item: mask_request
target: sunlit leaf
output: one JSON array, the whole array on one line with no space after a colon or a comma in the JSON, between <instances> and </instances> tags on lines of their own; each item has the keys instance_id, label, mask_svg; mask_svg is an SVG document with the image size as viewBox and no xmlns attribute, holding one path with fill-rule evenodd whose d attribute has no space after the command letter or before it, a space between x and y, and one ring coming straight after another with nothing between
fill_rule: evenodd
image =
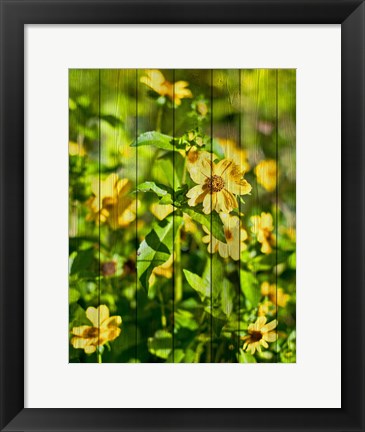
<instances>
[{"instance_id":1,"label":"sunlit leaf","mask_svg":"<svg viewBox=\"0 0 365 432\"><path fill-rule=\"evenodd\" d=\"M71 304L77 302L80 297L80 293L76 289L70 288L69 291L69 303Z\"/></svg>"},{"instance_id":2,"label":"sunlit leaf","mask_svg":"<svg viewBox=\"0 0 365 432\"><path fill-rule=\"evenodd\" d=\"M184 269L183 271L186 278L186 279L191 287L203 298L210 296L210 292L211 292L209 280L207 278L203 278L196 274L189 271L190 270Z\"/></svg>"},{"instance_id":3,"label":"sunlit leaf","mask_svg":"<svg viewBox=\"0 0 365 432\"><path fill-rule=\"evenodd\" d=\"M244 270L240 270L240 277L241 289L247 300L251 303L252 307L256 307L261 297L261 293L259 285L256 277L254 274Z\"/></svg>"},{"instance_id":4,"label":"sunlit leaf","mask_svg":"<svg viewBox=\"0 0 365 432\"><path fill-rule=\"evenodd\" d=\"M181 363L183 360L185 356L184 350L180 349L174 349L170 354L167 360L167 362L172 363Z\"/></svg>"},{"instance_id":5,"label":"sunlit leaf","mask_svg":"<svg viewBox=\"0 0 365 432\"><path fill-rule=\"evenodd\" d=\"M148 348L151 353L163 359L167 359L172 350L172 334L167 331L163 330L159 330L153 335L155 336L148 339Z\"/></svg>"},{"instance_id":6,"label":"sunlit leaf","mask_svg":"<svg viewBox=\"0 0 365 432\"><path fill-rule=\"evenodd\" d=\"M147 181L137 186L137 190L143 192L153 191L158 197L163 197L170 196L170 200L173 193L173 190L169 187L159 183L155 184L157 183L151 181Z\"/></svg>"},{"instance_id":7,"label":"sunlit leaf","mask_svg":"<svg viewBox=\"0 0 365 432\"><path fill-rule=\"evenodd\" d=\"M196 210L189 207L184 207L184 213L188 214L194 221L199 223L207 228L208 230L213 232L215 237L222 242L226 242L226 240L223 229L223 225L219 216L215 211L208 215L201 213Z\"/></svg>"},{"instance_id":8,"label":"sunlit leaf","mask_svg":"<svg viewBox=\"0 0 365 432\"><path fill-rule=\"evenodd\" d=\"M227 316L228 318L231 314L233 309L233 304L235 291L233 286L226 278L222 280L221 299L222 310Z\"/></svg>"},{"instance_id":9,"label":"sunlit leaf","mask_svg":"<svg viewBox=\"0 0 365 432\"><path fill-rule=\"evenodd\" d=\"M276 265L285 262L288 256L288 253L281 251L274 251L273 253L265 255L260 255L252 259L248 264L249 269L255 271L264 271L272 269Z\"/></svg>"},{"instance_id":10,"label":"sunlit leaf","mask_svg":"<svg viewBox=\"0 0 365 432\"><path fill-rule=\"evenodd\" d=\"M175 313L174 315L175 329L177 330L180 328L185 328L193 331L197 329L199 327L197 322L195 321L194 316L190 311L187 311L182 309L178 309Z\"/></svg>"},{"instance_id":11,"label":"sunlit leaf","mask_svg":"<svg viewBox=\"0 0 365 432\"><path fill-rule=\"evenodd\" d=\"M254 356L240 349L239 353L237 356L238 362L241 363L256 363L256 360Z\"/></svg>"},{"instance_id":12,"label":"sunlit leaf","mask_svg":"<svg viewBox=\"0 0 365 432\"><path fill-rule=\"evenodd\" d=\"M119 118L113 115L109 114L100 114L100 119L103 120L108 123L113 127L121 126L124 124L122 120Z\"/></svg>"},{"instance_id":13,"label":"sunlit leaf","mask_svg":"<svg viewBox=\"0 0 365 432\"><path fill-rule=\"evenodd\" d=\"M138 250L137 257L137 269L140 282L145 289L148 289L148 284L153 268L166 262L172 253L173 251L173 235L178 232L178 228L182 222L182 218L169 216L163 220L152 224L152 230L150 231L142 242Z\"/></svg>"},{"instance_id":14,"label":"sunlit leaf","mask_svg":"<svg viewBox=\"0 0 365 432\"><path fill-rule=\"evenodd\" d=\"M133 147L138 147L143 146L150 145L166 150L175 150L172 142L173 138L171 136L165 135L159 132L154 131L150 131L144 133L137 138L131 145Z\"/></svg>"}]
</instances>

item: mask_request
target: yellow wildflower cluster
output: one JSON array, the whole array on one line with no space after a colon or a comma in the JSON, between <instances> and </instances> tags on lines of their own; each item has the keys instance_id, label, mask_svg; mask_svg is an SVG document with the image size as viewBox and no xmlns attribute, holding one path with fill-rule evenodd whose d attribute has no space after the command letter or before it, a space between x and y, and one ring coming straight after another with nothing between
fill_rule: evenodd
<instances>
[{"instance_id":1,"label":"yellow wildflower cluster","mask_svg":"<svg viewBox=\"0 0 365 432\"><path fill-rule=\"evenodd\" d=\"M260 216L256 215L251 217L252 227L252 232L256 235L258 242L262 244L261 250L264 254L268 254L272 252L272 246L274 246L276 241L275 236L273 233L274 229L272 214L262 212Z\"/></svg>"},{"instance_id":2,"label":"yellow wildflower cluster","mask_svg":"<svg viewBox=\"0 0 365 432\"><path fill-rule=\"evenodd\" d=\"M145 84L154 91L161 96L166 96L178 106L181 105L181 100L185 98L192 98L193 95L188 87L188 83L185 81L179 81L172 83L165 79L164 75L158 70L147 70L145 76L141 77L140 81Z\"/></svg>"},{"instance_id":3,"label":"yellow wildflower cluster","mask_svg":"<svg viewBox=\"0 0 365 432\"><path fill-rule=\"evenodd\" d=\"M121 179L115 174L110 174L105 180L93 179L91 186L93 196L88 200L87 205L89 209L89 213L86 219L98 223L108 223L110 227L114 230L128 226L136 217L136 201L128 196L131 186L129 179Z\"/></svg>"},{"instance_id":4,"label":"yellow wildflower cluster","mask_svg":"<svg viewBox=\"0 0 365 432\"><path fill-rule=\"evenodd\" d=\"M224 159L215 164L216 156L203 150L192 149L187 154L187 168L191 178L197 185L191 188L187 194L189 206L195 206L202 203L204 213L209 214L214 211L219 213L223 226L226 242L219 241L208 229L203 228L207 235L203 238L203 242L208 244L208 252L213 253L217 252L224 258L230 257L234 260L239 260L240 250L246 249L244 242L247 238L247 233L242 226L240 219L236 216L229 215L231 211L238 208L237 196L242 195L249 194L252 188L250 184L243 178L245 170L231 159Z\"/></svg>"},{"instance_id":5,"label":"yellow wildflower cluster","mask_svg":"<svg viewBox=\"0 0 365 432\"><path fill-rule=\"evenodd\" d=\"M266 324L267 318L261 315L256 321L248 326L248 335L241 338L244 342L243 349L246 350L246 349L250 351L252 355L257 351L261 352L261 346L268 349L268 342L273 342L277 340L277 335L276 331L272 331L277 327L277 320L274 320Z\"/></svg>"},{"instance_id":6,"label":"yellow wildflower cluster","mask_svg":"<svg viewBox=\"0 0 365 432\"><path fill-rule=\"evenodd\" d=\"M269 192L273 192L275 190L277 181L277 165L275 160L268 159L270 160L264 160L259 163L255 168L255 174L257 178L258 183L265 189Z\"/></svg>"},{"instance_id":7,"label":"yellow wildflower cluster","mask_svg":"<svg viewBox=\"0 0 365 432\"><path fill-rule=\"evenodd\" d=\"M86 311L86 316L92 324L92 326L84 325L77 327L73 327L71 331L72 336L71 343L75 349L83 349L87 355L95 352L97 347L102 346L108 342L112 341L120 335L121 331L119 327L122 322L122 318L119 316L109 316L109 308L105 305L100 305L98 308L88 307Z\"/></svg>"},{"instance_id":8,"label":"yellow wildflower cluster","mask_svg":"<svg viewBox=\"0 0 365 432\"><path fill-rule=\"evenodd\" d=\"M275 313L278 307L285 307L290 298L290 296L284 292L282 288L276 286L276 284L270 284L266 281L261 284L261 294L263 297L267 297L267 300L260 304L258 312L258 316L264 316L268 314L272 314Z\"/></svg>"}]
</instances>

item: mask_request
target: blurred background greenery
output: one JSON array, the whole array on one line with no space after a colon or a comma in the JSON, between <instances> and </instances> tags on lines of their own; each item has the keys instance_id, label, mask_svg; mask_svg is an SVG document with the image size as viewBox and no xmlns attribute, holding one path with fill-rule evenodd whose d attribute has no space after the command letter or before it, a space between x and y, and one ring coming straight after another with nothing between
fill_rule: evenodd
<instances>
[{"instance_id":1,"label":"blurred background greenery","mask_svg":"<svg viewBox=\"0 0 365 432\"><path fill-rule=\"evenodd\" d=\"M296 187L295 181L296 70L160 70L151 81L151 71L131 70L69 70L69 300L70 362L296 362L295 221ZM214 153L218 160L226 158L234 160L245 173L244 177L252 187L251 194L239 197L239 207L231 213L240 220L239 260L209 253L204 238L207 234L218 238L222 223L213 212L206 218L200 209L187 206L186 192L194 185L186 161L194 151ZM244 342L256 342L253 326L261 316L268 322L277 321L275 341L254 351ZM121 317L122 323L102 323L92 324L88 308L106 305L111 316ZM95 350L85 350L86 339L93 345L93 325L99 338ZM150 249L156 245L153 257L145 247L147 237ZM114 326L122 329L118 336L110 330ZM151 260L147 269L142 259L146 256Z\"/></svg>"}]
</instances>

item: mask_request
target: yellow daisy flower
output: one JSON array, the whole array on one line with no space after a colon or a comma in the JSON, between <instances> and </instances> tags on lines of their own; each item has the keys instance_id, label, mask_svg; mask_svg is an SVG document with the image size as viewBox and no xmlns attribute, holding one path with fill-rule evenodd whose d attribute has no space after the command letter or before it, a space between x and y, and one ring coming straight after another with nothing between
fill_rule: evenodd
<instances>
[{"instance_id":1,"label":"yellow daisy flower","mask_svg":"<svg viewBox=\"0 0 365 432\"><path fill-rule=\"evenodd\" d=\"M222 258L226 258L230 257L235 261L239 260L240 252L246 249L247 245L243 242L247 239L247 232L243 228L238 217L236 216L232 216L226 213L220 213L220 217L223 223L224 232L226 240L226 243L222 242L214 237L204 225L203 230L208 234L202 238L203 243L208 244L208 252L212 254L218 252Z\"/></svg>"},{"instance_id":2,"label":"yellow daisy flower","mask_svg":"<svg viewBox=\"0 0 365 432\"><path fill-rule=\"evenodd\" d=\"M267 300L259 304L258 311L258 316L265 316L270 314L272 315L276 313L276 307L271 301Z\"/></svg>"},{"instance_id":3,"label":"yellow daisy flower","mask_svg":"<svg viewBox=\"0 0 365 432\"><path fill-rule=\"evenodd\" d=\"M128 226L136 217L136 200L133 199L127 196L131 186L129 179L119 179L116 174L111 174L104 180L99 183L99 179L94 179L91 185L91 189L94 195L87 202L90 212L87 216L87 220L92 220L98 223L102 223L107 222L112 229L116 229Z\"/></svg>"},{"instance_id":4,"label":"yellow daisy flower","mask_svg":"<svg viewBox=\"0 0 365 432\"><path fill-rule=\"evenodd\" d=\"M173 255L171 255L168 260L164 263L160 265L155 267L152 272L149 279L149 286L151 286L155 284L156 280L156 276L165 277L163 278L171 279L173 274Z\"/></svg>"},{"instance_id":5,"label":"yellow daisy flower","mask_svg":"<svg viewBox=\"0 0 365 432\"><path fill-rule=\"evenodd\" d=\"M74 156L85 156L86 154L85 150L82 144L70 141L69 144L69 155Z\"/></svg>"},{"instance_id":6,"label":"yellow daisy flower","mask_svg":"<svg viewBox=\"0 0 365 432\"><path fill-rule=\"evenodd\" d=\"M187 233L196 233L198 229L197 226L191 217L185 213L183 213L184 231Z\"/></svg>"},{"instance_id":7,"label":"yellow daisy flower","mask_svg":"<svg viewBox=\"0 0 365 432\"><path fill-rule=\"evenodd\" d=\"M268 342L272 342L276 341L277 337L276 331L272 331L277 327L277 320L274 320L267 324L266 323L267 320L265 316L262 316L257 318L256 322L249 325L248 328L248 335L240 338L244 341L243 350L251 351L252 356L256 350L261 352L261 345L265 348L269 348Z\"/></svg>"},{"instance_id":8,"label":"yellow daisy flower","mask_svg":"<svg viewBox=\"0 0 365 432\"><path fill-rule=\"evenodd\" d=\"M268 192L274 191L276 187L277 173L277 164L275 160L262 160L255 168L255 174L257 178L258 183L264 187Z\"/></svg>"},{"instance_id":9,"label":"yellow daisy flower","mask_svg":"<svg viewBox=\"0 0 365 432\"><path fill-rule=\"evenodd\" d=\"M181 105L181 100L184 98L192 98L193 96L191 92L188 88L189 83L185 81L178 81L174 83L167 81L162 73L158 70L146 70L146 76L141 77L140 81L145 84L161 96L166 96L178 106Z\"/></svg>"},{"instance_id":10,"label":"yellow daisy flower","mask_svg":"<svg viewBox=\"0 0 365 432\"><path fill-rule=\"evenodd\" d=\"M203 117L205 117L206 116L208 112L208 108L207 104L203 101L198 101L196 104L196 109L199 114Z\"/></svg>"},{"instance_id":11,"label":"yellow daisy flower","mask_svg":"<svg viewBox=\"0 0 365 432\"><path fill-rule=\"evenodd\" d=\"M248 155L247 151L239 147L233 140L221 138L218 138L218 141L224 152L226 158L241 162L239 162L240 166L245 173L250 170L250 166L248 160Z\"/></svg>"},{"instance_id":12,"label":"yellow daisy flower","mask_svg":"<svg viewBox=\"0 0 365 432\"><path fill-rule=\"evenodd\" d=\"M91 322L93 326L82 325L84 326L74 327L71 331L72 336L71 343L75 349L84 349L85 353L90 354L95 352L97 347L114 340L120 335L121 331L119 327L122 322L122 318L119 316L109 316L109 308L105 305L100 305L98 308L90 307L86 310L86 316Z\"/></svg>"},{"instance_id":13,"label":"yellow daisy flower","mask_svg":"<svg viewBox=\"0 0 365 432\"><path fill-rule=\"evenodd\" d=\"M282 288L276 288L276 284L268 284L270 283L266 281L262 283L261 288L261 292L262 296L264 296L268 297L271 302L276 305L280 307L285 307L290 298L289 294L285 294Z\"/></svg>"},{"instance_id":14,"label":"yellow daisy flower","mask_svg":"<svg viewBox=\"0 0 365 432\"><path fill-rule=\"evenodd\" d=\"M186 165L188 172L198 170L198 166L206 159L214 161L217 157L215 155L204 150L198 150L196 146L192 146L186 152L184 156L186 156Z\"/></svg>"},{"instance_id":15,"label":"yellow daisy flower","mask_svg":"<svg viewBox=\"0 0 365 432\"><path fill-rule=\"evenodd\" d=\"M253 225L251 229L254 234L256 234L258 242L262 243L261 251L266 254L271 253L272 247L275 243L275 237L273 233L274 228L273 223L273 219L271 214L262 212L261 216L257 215L251 217L250 219Z\"/></svg>"},{"instance_id":16,"label":"yellow daisy flower","mask_svg":"<svg viewBox=\"0 0 365 432\"><path fill-rule=\"evenodd\" d=\"M190 189L187 194L189 206L195 206L200 203L203 203L203 213L208 214L214 211L228 213L239 206L235 196L249 194L252 188L250 184L243 178L243 173L238 165L231 160L225 159L216 164L209 158L203 157L200 163L196 163L192 165L187 165L190 176L197 185Z\"/></svg>"}]
</instances>

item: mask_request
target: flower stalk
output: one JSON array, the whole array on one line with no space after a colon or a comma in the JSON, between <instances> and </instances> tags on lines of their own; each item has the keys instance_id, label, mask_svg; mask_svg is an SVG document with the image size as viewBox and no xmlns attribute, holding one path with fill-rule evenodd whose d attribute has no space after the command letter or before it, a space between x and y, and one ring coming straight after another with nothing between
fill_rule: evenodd
<instances>
[{"instance_id":1,"label":"flower stalk","mask_svg":"<svg viewBox=\"0 0 365 432\"><path fill-rule=\"evenodd\" d=\"M174 300L176 303L181 301L183 296L182 281L182 277L181 254L181 234L180 230L181 228L179 227L176 234L175 247L175 258L174 275L175 273L174 282Z\"/></svg>"}]
</instances>

